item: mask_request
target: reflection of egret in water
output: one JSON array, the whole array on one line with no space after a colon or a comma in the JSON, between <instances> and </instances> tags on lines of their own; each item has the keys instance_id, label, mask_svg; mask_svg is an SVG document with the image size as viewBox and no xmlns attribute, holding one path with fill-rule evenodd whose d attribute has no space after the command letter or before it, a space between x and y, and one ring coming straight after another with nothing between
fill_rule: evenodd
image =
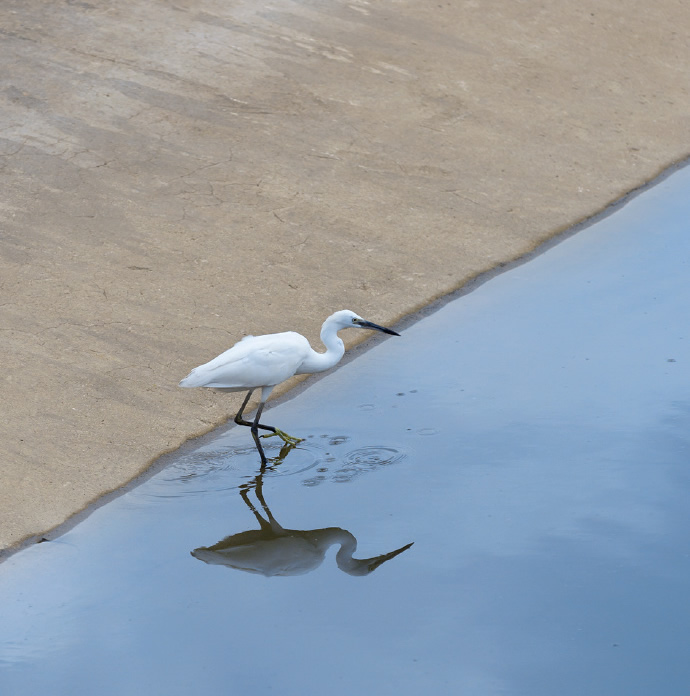
<instances>
[{"instance_id":1,"label":"reflection of egret in water","mask_svg":"<svg viewBox=\"0 0 690 696\"><path fill-rule=\"evenodd\" d=\"M307 574L323 563L327 550L333 545L340 545L335 561L342 571L355 576L367 575L384 563L411 547L412 543L388 553L366 559L352 558L357 546L356 538L349 531L336 527L308 530L286 529L277 522L265 501L262 491L264 466L252 482L241 487L240 495L258 521L260 528L231 535L209 547L200 547L191 552L194 557L209 564L224 565L229 567L270 577ZM253 488L264 515L254 506L248 496Z\"/></svg>"}]
</instances>

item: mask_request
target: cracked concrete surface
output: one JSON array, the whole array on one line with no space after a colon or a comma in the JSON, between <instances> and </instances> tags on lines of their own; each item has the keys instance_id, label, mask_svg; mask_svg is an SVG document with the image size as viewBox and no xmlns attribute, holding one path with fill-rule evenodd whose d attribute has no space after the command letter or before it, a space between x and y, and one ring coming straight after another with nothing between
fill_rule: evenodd
<instances>
[{"instance_id":1,"label":"cracked concrete surface","mask_svg":"<svg viewBox=\"0 0 690 696\"><path fill-rule=\"evenodd\" d=\"M527 252L544 240L588 216L689 154L690 98L688 94L690 5L680 0L615 0L427 3L416 0L326 2L185 0L61 1L7 0L1 19L0 205L0 347L3 364L2 466L0 548L49 529L145 469L156 456L224 421L241 396L177 389L178 379L246 334L295 329L317 340L320 323L332 310L347 307L388 324L493 267Z\"/></svg>"}]
</instances>

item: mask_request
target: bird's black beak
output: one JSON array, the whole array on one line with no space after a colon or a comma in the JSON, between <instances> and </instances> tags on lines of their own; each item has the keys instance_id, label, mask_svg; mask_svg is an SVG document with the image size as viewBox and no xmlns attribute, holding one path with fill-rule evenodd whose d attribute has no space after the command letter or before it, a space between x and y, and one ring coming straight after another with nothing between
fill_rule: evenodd
<instances>
[{"instance_id":1,"label":"bird's black beak","mask_svg":"<svg viewBox=\"0 0 690 696\"><path fill-rule=\"evenodd\" d=\"M357 322L356 326L359 328L376 330L387 334L396 336L400 336L400 334L389 328L383 327L372 322L363 320Z\"/></svg>"}]
</instances>

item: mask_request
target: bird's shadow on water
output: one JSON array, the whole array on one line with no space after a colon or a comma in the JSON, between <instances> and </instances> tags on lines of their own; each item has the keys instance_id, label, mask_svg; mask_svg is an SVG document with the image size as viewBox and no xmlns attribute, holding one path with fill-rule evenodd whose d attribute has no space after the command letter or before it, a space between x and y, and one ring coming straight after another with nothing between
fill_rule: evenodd
<instances>
[{"instance_id":1,"label":"bird's shadow on water","mask_svg":"<svg viewBox=\"0 0 690 696\"><path fill-rule=\"evenodd\" d=\"M234 569L266 576L291 576L309 573L321 565L329 548L334 545L340 545L335 559L339 569L352 576L368 575L384 563L410 548L413 542L387 553L365 559L353 558L358 542L352 533L339 527L331 527L305 530L287 529L276 520L265 499L263 489L264 475L276 470L283 463L295 446L287 443L282 447L278 455L270 458L265 456L261 443L257 439L256 444L262 463L258 474L250 481L239 486L239 494L259 524L259 529L253 529L229 535L212 546L195 548L190 555L211 565L222 565ZM251 499L252 490L259 504L258 508Z\"/></svg>"}]
</instances>

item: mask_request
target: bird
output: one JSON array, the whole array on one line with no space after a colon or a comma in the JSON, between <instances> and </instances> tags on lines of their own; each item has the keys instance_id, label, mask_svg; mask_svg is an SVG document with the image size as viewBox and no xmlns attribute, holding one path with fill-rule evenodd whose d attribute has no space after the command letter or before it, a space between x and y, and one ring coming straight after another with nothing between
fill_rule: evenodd
<instances>
[{"instance_id":1,"label":"bird","mask_svg":"<svg viewBox=\"0 0 690 696\"><path fill-rule=\"evenodd\" d=\"M345 351L344 343L338 335L339 331L348 328L376 330L394 336L401 336L397 332L364 319L351 310L340 310L328 317L321 327L320 338L327 350L322 353L315 351L304 336L293 331L257 336L246 336L233 346L210 361L193 369L178 385L184 388L204 387L233 392L247 390L247 394L234 419L235 424L250 427L254 440L258 444L258 429L270 431L265 437L279 436L285 443L295 446L302 439L291 436L276 427L260 423L261 416L266 402L275 386L295 375L317 373L330 369L340 361ZM243 419L244 411L253 393L257 388L261 389L260 402L253 422Z\"/></svg>"}]
</instances>

